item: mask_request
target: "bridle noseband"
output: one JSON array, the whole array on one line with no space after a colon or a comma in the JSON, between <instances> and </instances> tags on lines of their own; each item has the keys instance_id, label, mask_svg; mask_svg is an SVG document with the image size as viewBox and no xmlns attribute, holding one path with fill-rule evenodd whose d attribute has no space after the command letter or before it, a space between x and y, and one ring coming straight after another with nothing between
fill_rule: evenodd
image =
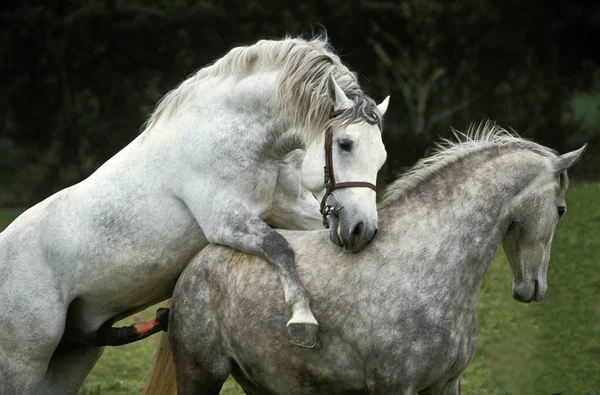
<instances>
[{"instance_id":1,"label":"bridle noseband","mask_svg":"<svg viewBox=\"0 0 600 395\"><path fill-rule=\"evenodd\" d=\"M373 183L358 181L352 181L336 183L333 167L332 149L333 141L333 132L331 126L326 130L324 147L325 151L324 182L326 192L321 201L320 206L320 212L323 218L323 225L327 228L329 228L329 223L327 217L330 215L338 216L338 213L344 206L338 206L338 202L333 191L337 189L355 187L365 187L376 191L376 187ZM331 113L329 118L332 119L342 114L346 110L336 110ZM330 196L334 196L335 200L334 205L329 205L327 202Z\"/></svg>"}]
</instances>

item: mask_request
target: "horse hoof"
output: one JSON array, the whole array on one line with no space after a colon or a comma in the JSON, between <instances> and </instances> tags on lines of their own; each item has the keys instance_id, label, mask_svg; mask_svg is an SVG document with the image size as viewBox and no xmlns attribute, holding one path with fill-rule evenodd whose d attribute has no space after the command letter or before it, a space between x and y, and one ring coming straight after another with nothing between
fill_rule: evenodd
<instances>
[{"instance_id":1,"label":"horse hoof","mask_svg":"<svg viewBox=\"0 0 600 395\"><path fill-rule=\"evenodd\" d=\"M303 348L315 349L316 350L321 348L322 344L318 336L318 325L305 323L292 323L287 326L290 338L290 342L296 346Z\"/></svg>"}]
</instances>

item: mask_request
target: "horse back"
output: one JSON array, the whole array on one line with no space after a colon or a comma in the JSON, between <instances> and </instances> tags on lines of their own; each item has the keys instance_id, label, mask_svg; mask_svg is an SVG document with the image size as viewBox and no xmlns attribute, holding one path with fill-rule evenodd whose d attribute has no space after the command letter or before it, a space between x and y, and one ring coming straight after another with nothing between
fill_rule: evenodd
<instances>
[{"instance_id":1,"label":"horse back","mask_svg":"<svg viewBox=\"0 0 600 395\"><path fill-rule=\"evenodd\" d=\"M281 298L282 290L276 271L264 260L223 246L209 245L195 256L179 278L172 297L169 331L174 350L176 365L184 365L183 356L178 360L178 348L182 355L194 355L198 358L227 358L235 361L237 371L250 378L253 383L270 393L286 393L289 388L297 385L305 389L304 393L365 393L365 384L362 357L355 347L342 339L338 330L326 319L321 320L322 328L321 338L326 347L318 351L301 349L290 344L285 325L288 318L287 307ZM343 367L334 371L330 377L318 371L332 371L331 366ZM336 310L343 306L336 304Z\"/></svg>"}]
</instances>

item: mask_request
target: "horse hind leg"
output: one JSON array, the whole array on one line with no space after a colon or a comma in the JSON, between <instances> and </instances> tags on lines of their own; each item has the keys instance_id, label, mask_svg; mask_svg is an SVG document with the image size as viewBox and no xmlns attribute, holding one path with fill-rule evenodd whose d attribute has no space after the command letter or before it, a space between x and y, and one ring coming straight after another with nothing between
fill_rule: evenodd
<instances>
[{"instance_id":1,"label":"horse hind leg","mask_svg":"<svg viewBox=\"0 0 600 395\"><path fill-rule=\"evenodd\" d=\"M5 395L24 395L36 393L45 374L52 351L56 345L51 343L43 343L36 342L36 346L34 346L14 340L13 347L4 348L4 344L0 344L0 394ZM33 348L37 348L37 353L29 352Z\"/></svg>"},{"instance_id":2,"label":"horse hind leg","mask_svg":"<svg viewBox=\"0 0 600 395\"><path fill-rule=\"evenodd\" d=\"M46 373L38 391L38 395L65 394L63 395L77 394L85 379L103 352L103 348L93 346L71 343L60 343L53 355Z\"/></svg>"},{"instance_id":3,"label":"horse hind leg","mask_svg":"<svg viewBox=\"0 0 600 395\"><path fill-rule=\"evenodd\" d=\"M67 306L61 298L61 294L52 282L48 281L52 276L41 270L35 271L35 261L29 264L29 270L20 271L20 276L10 276L10 269L0 288L0 395L24 395L36 393L44 377L53 354L63 335L67 311Z\"/></svg>"},{"instance_id":4,"label":"horse hind leg","mask_svg":"<svg viewBox=\"0 0 600 395\"><path fill-rule=\"evenodd\" d=\"M257 386L246 378L243 373L238 364L232 361L231 375L242 388L246 395L262 395L265 393L260 390Z\"/></svg>"},{"instance_id":5,"label":"horse hind leg","mask_svg":"<svg viewBox=\"0 0 600 395\"><path fill-rule=\"evenodd\" d=\"M177 395L218 395L223 385L230 373L230 365L227 359L214 352L208 352L190 353L189 351L177 346L177 341L173 348L173 357L175 365L177 390Z\"/></svg>"},{"instance_id":6,"label":"horse hind leg","mask_svg":"<svg viewBox=\"0 0 600 395\"><path fill-rule=\"evenodd\" d=\"M177 284L171 302L171 308L169 314L169 328L168 337L176 379L177 394L198 394L217 395L230 373L231 366L229 358L221 343L222 337L220 330L220 323L213 314L215 313L211 304L212 297L210 287L207 283L207 270L194 270L193 275L182 275ZM156 385L163 386L157 379L153 384L149 382L147 386ZM156 358L155 363L167 366ZM198 283L203 285L198 289Z\"/></svg>"}]
</instances>

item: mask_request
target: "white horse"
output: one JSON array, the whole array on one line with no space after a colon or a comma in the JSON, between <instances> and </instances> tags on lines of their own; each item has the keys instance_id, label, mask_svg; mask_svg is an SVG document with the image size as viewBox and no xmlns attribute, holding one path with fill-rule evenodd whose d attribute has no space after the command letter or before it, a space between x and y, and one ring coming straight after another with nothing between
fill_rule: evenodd
<instances>
[{"instance_id":1,"label":"white horse","mask_svg":"<svg viewBox=\"0 0 600 395\"><path fill-rule=\"evenodd\" d=\"M54 195L26 211L0 234L0 395L43 393L75 393L101 354L98 337L99 328L169 297L178 277L193 255L209 243L224 244L261 257L276 267L291 315L287 328L296 344L307 346L316 344L317 323L310 309L309 300L294 269L293 252L285 239L266 224L265 219L278 226L314 228L316 218L312 213L294 222L298 193L285 202L286 214L274 199L283 156L297 147L307 147L301 171L304 185L317 197L326 196L322 167L325 161L323 142L327 134L332 137L332 165L338 180L373 183L387 155L381 140L381 118L387 106L387 98L379 107L361 91L356 78L322 40L287 39L280 41L261 41L249 47L235 48L214 64L199 71L163 98L151 116L142 134L85 180ZM334 241L353 251L363 248L376 232L378 219L374 191L369 188L344 188L335 191L336 203L325 201Z\"/></svg>"}]
</instances>

